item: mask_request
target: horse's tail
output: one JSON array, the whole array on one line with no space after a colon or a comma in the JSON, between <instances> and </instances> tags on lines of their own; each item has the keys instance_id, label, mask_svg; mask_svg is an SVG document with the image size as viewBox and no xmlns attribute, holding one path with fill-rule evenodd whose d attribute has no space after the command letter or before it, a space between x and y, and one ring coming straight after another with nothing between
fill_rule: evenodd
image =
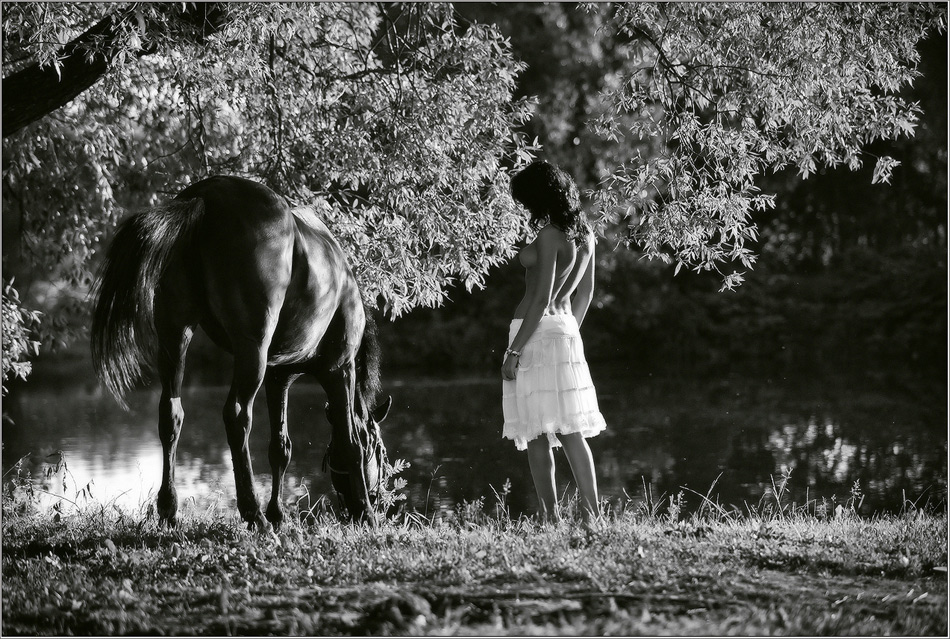
<instances>
[{"instance_id":1,"label":"horse's tail","mask_svg":"<svg viewBox=\"0 0 950 639\"><path fill-rule=\"evenodd\" d=\"M154 294L170 257L176 248L188 237L204 210L203 200L196 199L187 201L176 200L132 215L119 225L100 271L100 278L94 290L96 300L91 331L91 347L93 363L99 377L121 405L125 408L124 395L143 376L143 368L153 361L157 350L157 334L154 322Z\"/></svg>"}]
</instances>

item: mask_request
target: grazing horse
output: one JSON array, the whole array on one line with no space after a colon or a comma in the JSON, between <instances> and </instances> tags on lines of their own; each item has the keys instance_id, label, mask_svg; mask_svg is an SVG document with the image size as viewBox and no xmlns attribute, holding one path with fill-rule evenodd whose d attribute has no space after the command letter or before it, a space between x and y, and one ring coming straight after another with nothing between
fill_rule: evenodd
<instances>
[{"instance_id":1,"label":"grazing horse","mask_svg":"<svg viewBox=\"0 0 950 639\"><path fill-rule=\"evenodd\" d=\"M252 526L266 526L255 491L248 443L254 399L263 384L272 430L269 451L274 483L265 518L278 527L283 519L280 503L282 478L292 454L287 425L287 397L292 382L304 373L315 376L326 392L331 438L323 464L330 469L332 482L352 518L375 521L375 505L386 454L378 427L391 406L391 398L375 407L379 386L378 347L372 316L365 313L358 286L342 250L323 222L310 209L292 209L284 198L263 185L243 178L216 176L192 184L170 202L132 215L119 226L102 267L91 331L91 348L96 372L120 403L147 366L154 365L160 379L159 434L163 448L163 477L156 501L160 520L175 525L178 503L174 481L176 452L184 417L181 394L186 352L196 327L200 326L216 344L233 354L233 377L223 413L228 443L232 454L238 506L242 518Z\"/></svg>"}]
</instances>

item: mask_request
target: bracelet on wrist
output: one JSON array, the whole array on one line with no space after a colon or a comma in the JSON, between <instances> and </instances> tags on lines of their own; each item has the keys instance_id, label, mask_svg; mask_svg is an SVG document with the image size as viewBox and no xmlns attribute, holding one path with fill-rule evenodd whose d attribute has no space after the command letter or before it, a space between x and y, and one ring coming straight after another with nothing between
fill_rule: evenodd
<instances>
[{"instance_id":1,"label":"bracelet on wrist","mask_svg":"<svg viewBox=\"0 0 950 639\"><path fill-rule=\"evenodd\" d=\"M510 349L506 349L505 354L508 355L513 355L517 357L521 357L521 352L508 348Z\"/></svg>"}]
</instances>

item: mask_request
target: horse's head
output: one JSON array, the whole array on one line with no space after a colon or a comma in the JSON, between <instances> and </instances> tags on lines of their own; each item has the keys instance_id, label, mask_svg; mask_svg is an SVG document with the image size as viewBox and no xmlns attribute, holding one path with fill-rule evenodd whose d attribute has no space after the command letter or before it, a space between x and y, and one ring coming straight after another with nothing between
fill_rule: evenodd
<instances>
[{"instance_id":1,"label":"horse's head","mask_svg":"<svg viewBox=\"0 0 950 639\"><path fill-rule=\"evenodd\" d=\"M379 425L387 416L392 404L392 397L388 398L370 411L358 404L353 419L350 442L331 442L324 462L330 472L332 483L353 520L375 520L377 502L384 477L383 470L387 462L386 451L382 438Z\"/></svg>"}]
</instances>

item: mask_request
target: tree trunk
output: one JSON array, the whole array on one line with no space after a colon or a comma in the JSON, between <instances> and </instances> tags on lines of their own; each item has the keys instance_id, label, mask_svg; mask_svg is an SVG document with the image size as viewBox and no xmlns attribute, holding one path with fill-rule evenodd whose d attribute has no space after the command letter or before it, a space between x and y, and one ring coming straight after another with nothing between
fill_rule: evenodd
<instances>
[{"instance_id":1,"label":"tree trunk","mask_svg":"<svg viewBox=\"0 0 950 639\"><path fill-rule=\"evenodd\" d=\"M58 71L52 64L46 67L33 64L3 79L2 136L6 138L66 104L93 85L106 73L118 48L119 28L123 22L133 17L136 10L133 4L124 9L108 15L88 30L64 46L59 57L61 61ZM224 10L219 3L190 3L174 19L195 30L192 36L199 44L209 35L219 29L223 22ZM169 28L168 22L149 26L149 30ZM148 54L153 50L147 47L137 51L138 55ZM175 5L170 3L164 6L170 11Z\"/></svg>"},{"instance_id":2,"label":"tree trunk","mask_svg":"<svg viewBox=\"0 0 950 639\"><path fill-rule=\"evenodd\" d=\"M110 14L64 47L59 71L51 65L42 68L37 64L31 65L3 79L2 136L6 138L51 112L63 106L95 83L107 70L112 58L114 48L112 44L116 38L117 26L130 15L130 10L114 14ZM86 55L97 38L107 43L97 50L90 61Z\"/></svg>"}]
</instances>

